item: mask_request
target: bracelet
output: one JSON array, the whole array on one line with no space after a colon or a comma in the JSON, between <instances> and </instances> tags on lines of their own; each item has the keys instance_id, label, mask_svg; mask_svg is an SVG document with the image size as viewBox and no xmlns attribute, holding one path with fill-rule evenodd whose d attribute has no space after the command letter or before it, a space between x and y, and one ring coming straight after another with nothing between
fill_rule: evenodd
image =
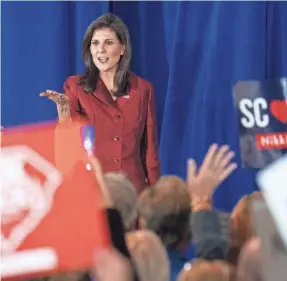
<instances>
[{"instance_id":1,"label":"bracelet","mask_svg":"<svg viewBox=\"0 0 287 281\"><path fill-rule=\"evenodd\" d=\"M192 196L191 202L191 206L193 211L196 211L204 209L208 209L208 210L212 209L213 203L212 198L211 198L208 196Z\"/></svg>"},{"instance_id":2,"label":"bracelet","mask_svg":"<svg viewBox=\"0 0 287 281\"><path fill-rule=\"evenodd\" d=\"M191 198L191 202L196 202L194 203L201 202L209 202L209 204L212 200L213 199L209 197L211 196L196 196L198 195L194 196L194 194Z\"/></svg>"}]
</instances>

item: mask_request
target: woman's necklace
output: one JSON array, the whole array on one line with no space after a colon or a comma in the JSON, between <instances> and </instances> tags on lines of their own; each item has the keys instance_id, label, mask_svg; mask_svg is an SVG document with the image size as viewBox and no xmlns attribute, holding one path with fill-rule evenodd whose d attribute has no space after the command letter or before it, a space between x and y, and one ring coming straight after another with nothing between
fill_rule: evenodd
<instances>
[{"instance_id":1,"label":"woman's necklace","mask_svg":"<svg viewBox=\"0 0 287 281\"><path fill-rule=\"evenodd\" d=\"M116 101L117 99L118 98L114 95L114 91L110 90L109 91L109 92L113 100Z\"/></svg>"}]
</instances>

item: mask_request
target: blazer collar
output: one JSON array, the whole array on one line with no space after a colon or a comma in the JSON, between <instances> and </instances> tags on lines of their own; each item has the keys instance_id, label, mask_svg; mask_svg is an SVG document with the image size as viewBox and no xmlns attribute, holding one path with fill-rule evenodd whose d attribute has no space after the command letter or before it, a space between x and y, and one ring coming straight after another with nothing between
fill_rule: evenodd
<instances>
[{"instance_id":1,"label":"blazer collar","mask_svg":"<svg viewBox=\"0 0 287 281\"><path fill-rule=\"evenodd\" d=\"M96 90L92 94L103 102L107 104L112 106L116 106L117 105L116 101L114 101L110 94L110 93L104 83L100 77ZM137 78L135 74L131 72L130 71L129 81L129 85L130 87L128 95L131 97L128 99L126 99L125 103L131 99L133 94L136 92L137 88Z\"/></svg>"},{"instance_id":2,"label":"blazer collar","mask_svg":"<svg viewBox=\"0 0 287 281\"><path fill-rule=\"evenodd\" d=\"M130 88L136 90L138 85L137 84L137 76L132 72L130 72L129 82L130 84Z\"/></svg>"}]
</instances>

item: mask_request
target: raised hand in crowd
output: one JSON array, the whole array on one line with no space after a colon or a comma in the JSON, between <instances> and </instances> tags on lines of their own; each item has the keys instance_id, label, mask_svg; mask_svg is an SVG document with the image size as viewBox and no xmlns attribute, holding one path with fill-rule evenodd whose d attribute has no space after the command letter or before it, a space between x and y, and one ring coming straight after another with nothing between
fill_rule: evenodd
<instances>
[{"instance_id":1,"label":"raised hand in crowd","mask_svg":"<svg viewBox=\"0 0 287 281\"><path fill-rule=\"evenodd\" d=\"M208 152L206 154L203 162L201 166L198 171L195 161L192 159L188 159L187 181L189 192L192 202L193 208L198 201L203 202L209 203L216 188L237 168L237 164L232 162L232 158L234 157L234 154L227 145L225 145L220 147L216 144L212 144L209 148Z\"/></svg>"},{"instance_id":2,"label":"raised hand in crowd","mask_svg":"<svg viewBox=\"0 0 287 281\"><path fill-rule=\"evenodd\" d=\"M46 97L51 100L55 103L57 107L58 117L59 122L63 122L69 120L71 117L69 101L68 97L65 95L52 90L48 90L45 92L40 93L41 98L42 97Z\"/></svg>"}]
</instances>

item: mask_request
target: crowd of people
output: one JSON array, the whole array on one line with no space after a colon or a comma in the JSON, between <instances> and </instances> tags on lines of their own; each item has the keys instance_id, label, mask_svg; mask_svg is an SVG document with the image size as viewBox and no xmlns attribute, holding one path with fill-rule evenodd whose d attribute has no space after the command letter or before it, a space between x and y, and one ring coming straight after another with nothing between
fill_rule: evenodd
<instances>
[{"instance_id":1,"label":"crowd of people","mask_svg":"<svg viewBox=\"0 0 287 281\"><path fill-rule=\"evenodd\" d=\"M253 200L263 200L260 192L255 192L240 199L232 213L228 216L214 209L212 196L216 189L236 168L236 164L232 163L233 152L226 146L211 145L201 166L197 168L194 160L189 160L187 166L187 181L173 175L161 176L159 180L152 186L147 187L142 193L138 194L133 184L123 172L114 172L104 173L98 159L93 156L90 160L97 180L101 189L103 205L106 211L113 249L99 249L95 254L94 266L88 271L66 272L44 278L53 281L84 281L88 280L107 281L241 281L256 281L262 280L260 241L254 234L252 226L251 205Z\"/></svg>"}]
</instances>

